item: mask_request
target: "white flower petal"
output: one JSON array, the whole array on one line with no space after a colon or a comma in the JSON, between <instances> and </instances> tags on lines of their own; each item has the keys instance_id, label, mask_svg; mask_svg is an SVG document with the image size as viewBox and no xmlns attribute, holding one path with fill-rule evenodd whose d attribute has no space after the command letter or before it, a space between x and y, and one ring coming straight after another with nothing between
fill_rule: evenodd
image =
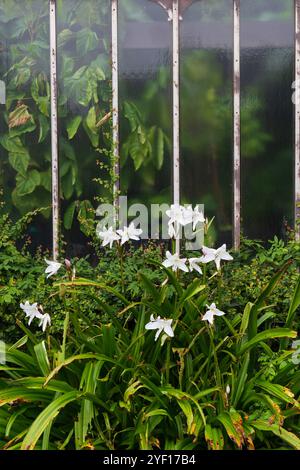
<instances>
[{"instance_id":1,"label":"white flower petal","mask_svg":"<svg viewBox=\"0 0 300 470\"><path fill-rule=\"evenodd\" d=\"M164 328L164 332L170 337L174 337L174 333L172 328L171 325L166 325Z\"/></svg>"},{"instance_id":2,"label":"white flower petal","mask_svg":"<svg viewBox=\"0 0 300 470\"><path fill-rule=\"evenodd\" d=\"M202 319L203 321L207 321L211 324L213 324L214 320L214 316L212 310L211 312L210 310L206 312Z\"/></svg>"}]
</instances>

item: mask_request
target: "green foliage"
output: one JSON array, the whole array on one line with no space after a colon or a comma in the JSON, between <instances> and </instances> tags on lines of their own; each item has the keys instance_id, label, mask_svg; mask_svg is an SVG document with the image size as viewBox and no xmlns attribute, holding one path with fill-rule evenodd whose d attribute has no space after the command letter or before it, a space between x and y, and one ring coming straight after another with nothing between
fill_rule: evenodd
<instances>
[{"instance_id":1,"label":"green foliage","mask_svg":"<svg viewBox=\"0 0 300 470\"><path fill-rule=\"evenodd\" d=\"M290 290L289 302L280 314L287 322L282 326L269 324L270 301L282 279L289 276L290 263L279 264L269 280L264 277L260 291L251 303L247 298L245 308L238 304L230 311L225 308L225 292L230 273L241 268L239 259L228 265L216 284L208 269L201 278L190 275L177 275L162 266L160 247L147 246L128 250L123 268L126 274L121 277L116 254L113 249L102 256L96 268L89 268L85 260L77 261L77 276L71 280L68 270L60 274L54 284L37 275L40 293L45 289L44 309L51 314L53 324L45 338L39 331L35 334L19 321L24 336L6 348L6 364L0 367L0 447L7 449L165 449L300 449L299 404L299 369L292 359L293 350L289 349L289 341L297 336L296 313L298 309L299 273L294 291ZM154 340L154 332L144 329L151 315L171 318L175 337ZM227 315L217 318L212 327L201 320L207 305L213 299ZM60 325L55 319L59 311L63 317ZM42 271L42 264L36 263L36 274ZM36 292L28 300L37 301Z\"/></svg>"},{"instance_id":2,"label":"green foliage","mask_svg":"<svg viewBox=\"0 0 300 470\"><path fill-rule=\"evenodd\" d=\"M111 201L114 179L111 134L111 81L109 35L109 12L108 3L91 0L88 4L76 5L72 2L58 2L58 77L59 93L58 97L60 174L61 195L64 214L64 225L67 230L72 227L75 215L81 224L83 207L88 204L92 210L94 197ZM49 53L48 4L41 6L35 1L27 2L23 9L17 1L3 1L0 7L0 38L7 46L3 63L0 55L0 73L6 84L7 96L5 109L0 118L0 184L3 188L7 206L23 215L37 207L50 205L51 199L50 111ZM130 125L122 138L125 161L128 155L134 163L135 169L148 165L153 161L155 168L161 169L167 139L161 128L145 122L136 104L128 101L124 103L124 121L129 121ZM82 232L86 233L86 227L81 225ZM45 211L44 216L50 216Z\"/></svg>"}]
</instances>

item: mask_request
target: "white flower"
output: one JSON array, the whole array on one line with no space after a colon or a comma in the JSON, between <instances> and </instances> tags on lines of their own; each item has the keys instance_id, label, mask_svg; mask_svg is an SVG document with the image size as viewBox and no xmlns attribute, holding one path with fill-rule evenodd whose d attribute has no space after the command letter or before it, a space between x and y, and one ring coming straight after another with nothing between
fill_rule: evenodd
<instances>
[{"instance_id":1,"label":"white flower","mask_svg":"<svg viewBox=\"0 0 300 470\"><path fill-rule=\"evenodd\" d=\"M184 226L189 224L192 223L194 214L194 212L191 206L186 207L188 208L182 207L182 225Z\"/></svg>"},{"instance_id":2,"label":"white flower","mask_svg":"<svg viewBox=\"0 0 300 470\"><path fill-rule=\"evenodd\" d=\"M42 331L45 332L47 325L51 326L51 319L49 314L45 313L46 314L41 315L40 320L39 327L42 327Z\"/></svg>"},{"instance_id":3,"label":"white flower","mask_svg":"<svg viewBox=\"0 0 300 470\"><path fill-rule=\"evenodd\" d=\"M229 385L227 383L226 390L226 394L229 395L231 390Z\"/></svg>"},{"instance_id":4,"label":"white flower","mask_svg":"<svg viewBox=\"0 0 300 470\"><path fill-rule=\"evenodd\" d=\"M139 240L142 233L143 232L142 229L136 229L133 222L131 222L129 226L130 227L125 227L125 225L123 230L117 230L117 233L120 235L121 239L121 245L123 245L123 244L131 239L134 240Z\"/></svg>"},{"instance_id":5,"label":"white flower","mask_svg":"<svg viewBox=\"0 0 300 470\"><path fill-rule=\"evenodd\" d=\"M201 262L201 258L191 258L187 261L189 261L189 266L191 273L194 270L198 272L200 274L202 274L202 271L199 265L197 264Z\"/></svg>"},{"instance_id":6,"label":"white flower","mask_svg":"<svg viewBox=\"0 0 300 470\"><path fill-rule=\"evenodd\" d=\"M178 204L172 204L169 210L166 211L166 214L169 218L170 219L168 223L171 224L172 224L175 222L181 224L179 225L183 225L184 221L183 214L183 206L182 206Z\"/></svg>"},{"instance_id":7,"label":"white flower","mask_svg":"<svg viewBox=\"0 0 300 470\"><path fill-rule=\"evenodd\" d=\"M203 321L207 321L212 325L214 321L214 316L221 316L225 315L225 313L217 309L215 303L213 303L209 306L207 305L208 310L205 314L202 319Z\"/></svg>"},{"instance_id":8,"label":"white flower","mask_svg":"<svg viewBox=\"0 0 300 470\"><path fill-rule=\"evenodd\" d=\"M197 205L194 210L192 215L193 229L194 231L198 223L204 223L205 221L205 219L203 213L199 211L199 206Z\"/></svg>"},{"instance_id":9,"label":"white flower","mask_svg":"<svg viewBox=\"0 0 300 470\"><path fill-rule=\"evenodd\" d=\"M155 335L155 340L156 342L159 336L162 332L163 332L170 337L174 337L174 333L172 328L171 325L173 320L171 319L161 319L159 315L156 320L152 314L150 317L150 322L145 325L145 329L149 330L156 329L157 329L157 331Z\"/></svg>"},{"instance_id":10,"label":"white flower","mask_svg":"<svg viewBox=\"0 0 300 470\"><path fill-rule=\"evenodd\" d=\"M197 205L194 210L191 205L187 207L182 206L178 204L172 204L170 210L166 210L166 215L170 218L168 223L169 229L168 231L170 238L177 238L179 234L179 230L180 226L185 226L189 224L193 224L193 231L199 222L203 223L205 220L202 212L199 211L199 206Z\"/></svg>"},{"instance_id":11,"label":"white flower","mask_svg":"<svg viewBox=\"0 0 300 470\"><path fill-rule=\"evenodd\" d=\"M172 237L177 238L179 234L180 225L184 225L183 208L181 205L177 204L172 204L169 210L166 211L166 215L169 217L168 226L168 233L171 239Z\"/></svg>"},{"instance_id":12,"label":"white flower","mask_svg":"<svg viewBox=\"0 0 300 470\"><path fill-rule=\"evenodd\" d=\"M37 303L30 304L27 300L25 303L25 304L20 303L20 307L25 313L27 318L28 317L29 318L28 325L30 325L33 319L36 318L41 318L42 316L38 309L37 304Z\"/></svg>"},{"instance_id":13,"label":"white flower","mask_svg":"<svg viewBox=\"0 0 300 470\"><path fill-rule=\"evenodd\" d=\"M45 271L46 274L48 274L47 278L48 278L53 275L57 273L60 268L61 268L62 264L54 261L50 261L46 259L45 260L45 261L47 264L48 265Z\"/></svg>"},{"instance_id":14,"label":"white flower","mask_svg":"<svg viewBox=\"0 0 300 470\"><path fill-rule=\"evenodd\" d=\"M110 248L112 248L112 245L114 241L120 240L120 238L118 234L115 231L114 232L112 227L108 227L110 228L108 230L105 226L103 229L103 231L97 230L97 234L99 238L103 239L102 247L103 246L110 245Z\"/></svg>"},{"instance_id":15,"label":"white flower","mask_svg":"<svg viewBox=\"0 0 300 470\"><path fill-rule=\"evenodd\" d=\"M201 258L201 262L204 263L208 263L212 261L214 261L218 270L220 269L220 266L221 260L232 260L233 258L226 250L226 244L223 244L220 248L216 249L210 248L208 248L204 246L202 247L203 255Z\"/></svg>"},{"instance_id":16,"label":"white flower","mask_svg":"<svg viewBox=\"0 0 300 470\"><path fill-rule=\"evenodd\" d=\"M163 266L167 268L172 267L172 270L175 272L179 269L183 271L188 272L189 270L185 263L186 263L187 259L185 258L180 259L179 255L176 252L173 256L168 250L166 253L166 258L167 258L162 264Z\"/></svg>"},{"instance_id":17,"label":"white flower","mask_svg":"<svg viewBox=\"0 0 300 470\"><path fill-rule=\"evenodd\" d=\"M177 238L179 234L179 225L177 225L176 230L173 224L172 223L168 223L168 234L170 238Z\"/></svg>"}]
</instances>

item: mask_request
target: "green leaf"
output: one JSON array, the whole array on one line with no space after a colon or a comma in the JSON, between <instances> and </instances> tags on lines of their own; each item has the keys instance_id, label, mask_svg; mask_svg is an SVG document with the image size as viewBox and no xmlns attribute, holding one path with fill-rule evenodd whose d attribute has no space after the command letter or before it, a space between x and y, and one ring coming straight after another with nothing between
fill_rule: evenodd
<instances>
[{"instance_id":1,"label":"green leaf","mask_svg":"<svg viewBox=\"0 0 300 470\"><path fill-rule=\"evenodd\" d=\"M77 51L82 57L84 56L89 52L95 50L98 46L99 48L99 40L97 34L93 31L87 28L84 28L77 33L76 43L76 47Z\"/></svg>"},{"instance_id":2,"label":"green leaf","mask_svg":"<svg viewBox=\"0 0 300 470\"><path fill-rule=\"evenodd\" d=\"M67 208L64 215L64 227L68 230L70 230L72 226L74 217L74 215L77 203L76 201L73 201Z\"/></svg>"},{"instance_id":3,"label":"green leaf","mask_svg":"<svg viewBox=\"0 0 300 470\"><path fill-rule=\"evenodd\" d=\"M82 121L82 116L75 116L75 117L68 121L66 125L68 136L69 140L70 140L75 136Z\"/></svg>"},{"instance_id":4,"label":"green leaf","mask_svg":"<svg viewBox=\"0 0 300 470\"><path fill-rule=\"evenodd\" d=\"M211 425L207 424L205 428L205 439L208 445L209 449L214 450L222 450L224 446L224 438L222 432L220 428L212 427Z\"/></svg>"},{"instance_id":5,"label":"green leaf","mask_svg":"<svg viewBox=\"0 0 300 470\"><path fill-rule=\"evenodd\" d=\"M30 157L28 153L9 153L9 162L12 167L21 175L25 178L26 178L26 174L30 161Z\"/></svg>"},{"instance_id":6,"label":"green leaf","mask_svg":"<svg viewBox=\"0 0 300 470\"><path fill-rule=\"evenodd\" d=\"M263 421L262 419L258 419L258 420L253 421L252 420L251 425L255 428L262 431L269 431L276 435L277 436L297 450L300 450L300 439L293 433L286 430L282 427L278 426L278 424L271 424L268 422Z\"/></svg>"},{"instance_id":7,"label":"green leaf","mask_svg":"<svg viewBox=\"0 0 300 470\"><path fill-rule=\"evenodd\" d=\"M255 385L272 395L276 397L282 401L299 406L298 402L294 399L294 394L288 388L278 384L275 384L264 381L259 381L259 380L255 382Z\"/></svg>"},{"instance_id":8,"label":"green leaf","mask_svg":"<svg viewBox=\"0 0 300 470\"><path fill-rule=\"evenodd\" d=\"M76 400L82 395L76 391L77 392L69 392L57 398L44 409L34 421L25 437L21 447L22 450L32 450L36 445L43 432L44 432L48 425L59 414L60 410L70 403Z\"/></svg>"},{"instance_id":9,"label":"green leaf","mask_svg":"<svg viewBox=\"0 0 300 470\"><path fill-rule=\"evenodd\" d=\"M47 378L44 384L45 387L62 368L67 366L76 361L78 361L90 359L94 359L98 361L101 361L111 363L116 365L118 362L102 354L87 353L85 354L81 354L73 356L67 359L61 363L54 369L52 371Z\"/></svg>"},{"instance_id":10,"label":"green leaf","mask_svg":"<svg viewBox=\"0 0 300 470\"><path fill-rule=\"evenodd\" d=\"M52 183L51 178L51 171L50 169L42 172L40 172L40 185L44 187L47 191L51 192Z\"/></svg>"},{"instance_id":11,"label":"green leaf","mask_svg":"<svg viewBox=\"0 0 300 470\"><path fill-rule=\"evenodd\" d=\"M50 129L50 126L48 118L44 115L43 114L39 114L38 118L39 122L39 136L38 143L42 143L45 139L47 136Z\"/></svg>"},{"instance_id":12,"label":"green leaf","mask_svg":"<svg viewBox=\"0 0 300 470\"><path fill-rule=\"evenodd\" d=\"M18 196L23 196L29 194L30 194L34 191L36 187L40 185L40 173L36 170L30 170L25 177L19 174L17 175L16 180L16 191Z\"/></svg>"},{"instance_id":13,"label":"green leaf","mask_svg":"<svg viewBox=\"0 0 300 470\"><path fill-rule=\"evenodd\" d=\"M160 170L162 167L164 159L164 145L165 141L164 134L161 128L156 128L158 127L154 126L149 130L149 136L148 136L151 144L152 150L152 156L154 164L156 168L156 169Z\"/></svg>"},{"instance_id":14,"label":"green leaf","mask_svg":"<svg viewBox=\"0 0 300 470\"><path fill-rule=\"evenodd\" d=\"M52 399L52 394L48 391L36 390L32 390L20 387L8 387L4 390L0 390L0 407L8 403L13 402L18 400L35 401L48 401Z\"/></svg>"},{"instance_id":15,"label":"green leaf","mask_svg":"<svg viewBox=\"0 0 300 470\"><path fill-rule=\"evenodd\" d=\"M298 333L287 328L275 328L273 329L266 330L264 331L259 333L254 337L250 340L242 344L238 353L240 355L241 355L254 346L263 341L269 340L270 339L287 337L290 338L296 338Z\"/></svg>"},{"instance_id":16,"label":"green leaf","mask_svg":"<svg viewBox=\"0 0 300 470\"><path fill-rule=\"evenodd\" d=\"M263 306L264 302L273 291L281 278L291 264L291 261L286 262L274 275L269 282L265 287L252 307L250 312L248 332L248 339L252 339L256 335L257 331L257 317L259 309Z\"/></svg>"},{"instance_id":17,"label":"green leaf","mask_svg":"<svg viewBox=\"0 0 300 470\"><path fill-rule=\"evenodd\" d=\"M238 375L233 393L232 401L233 407L236 407L245 389L245 385L247 380L248 374L248 369L250 357L248 351L245 355L241 368Z\"/></svg>"},{"instance_id":18,"label":"green leaf","mask_svg":"<svg viewBox=\"0 0 300 470\"><path fill-rule=\"evenodd\" d=\"M71 198L74 192L74 182L75 184L74 178L72 172L72 168L71 166L71 170L65 174L65 176L61 178L61 184L63 193L65 198L68 200Z\"/></svg>"},{"instance_id":19,"label":"green leaf","mask_svg":"<svg viewBox=\"0 0 300 470\"><path fill-rule=\"evenodd\" d=\"M242 339L245 334L247 330L250 316L252 307L253 307L253 303L249 302L245 306L241 322L240 331L240 339Z\"/></svg>"},{"instance_id":20,"label":"green leaf","mask_svg":"<svg viewBox=\"0 0 300 470\"><path fill-rule=\"evenodd\" d=\"M292 301L291 301L286 322L286 327L291 328L296 312L300 305L300 274L298 278L298 279L293 296Z\"/></svg>"},{"instance_id":21,"label":"green leaf","mask_svg":"<svg viewBox=\"0 0 300 470\"><path fill-rule=\"evenodd\" d=\"M233 422L231 414L229 412L225 411L220 414L215 418L222 423L230 439L234 441L238 448L241 449L243 444L243 435L240 428Z\"/></svg>"},{"instance_id":22,"label":"green leaf","mask_svg":"<svg viewBox=\"0 0 300 470\"><path fill-rule=\"evenodd\" d=\"M0 138L0 143L9 153L28 154L28 150L24 147L20 138L18 137L12 137L6 134L7 135L1 135Z\"/></svg>"},{"instance_id":23,"label":"green leaf","mask_svg":"<svg viewBox=\"0 0 300 470\"><path fill-rule=\"evenodd\" d=\"M64 29L60 31L57 37L57 44L58 48L62 48L66 43L73 39L74 33L69 29Z\"/></svg>"},{"instance_id":24,"label":"green leaf","mask_svg":"<svg viewBox=\"0 0 300 470\"><path fill-rule=\"evenodd\" d=\"M44 376L47 376L50 372L50 365L44 341L42 341L34 346L34 350L36 355L37 361L39 365L41 371Z\"/></svg>"},{"instance_id":25,"label":"green leaf","mask_svg":"<svg viewBox=\"0 0 300 470\"><path fill-rule=\"evenodd\" d=\"M192 298L200 292L204 290L206 287L206 285L201 284L200 280L198 279L194 279L189 285L188 287L183 293L179 300L179 304L181 305L188 300Z\"/></svg>"},{"instance_id":26,"label":"green leaf","mask_svg":"<svg viewBox=\"0 0 300 470\"><path fill-rule=\"evenodd\" d=\"M12 167L19 173L25 177L30 160L30 156L28 150L24 147L20 138L18 137L12 137L8 135L0 136L0 143L9 153L9 161Z\"/></svg>"},{"instance_id":27,"label":"green leaf","mask_svg":"<svg viewBox=\"0 0 300 470\"><path fill-rule=\"evenodd\" d=\"M96 111L95 107L91 107L89 110L87 115L84 121L84 128L94 148L98 147L99 143L99 130L96 125L97 122Z\"/></svg>"}]
</instances>

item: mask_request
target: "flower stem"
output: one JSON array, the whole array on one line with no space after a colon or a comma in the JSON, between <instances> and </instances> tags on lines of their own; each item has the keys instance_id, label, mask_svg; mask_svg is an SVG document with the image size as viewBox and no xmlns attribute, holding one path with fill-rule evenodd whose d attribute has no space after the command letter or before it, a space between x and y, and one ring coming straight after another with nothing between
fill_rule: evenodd
<instances>
[{"instance_id":1,"label":"flower stem","mask_svg":"<svg viewBox=\"0 0 300 470\"><path fill-rule=\"evenodd\" d=\"M68 331L69 321L69 312L67 312L66 315L64 322L63 338L62 349L62 358L63 362L65 360L66 352L66 340Z\"/></svg>"},{"instance_id":2,"label":"flower stem","mask_svg":"<svg viewBox=\"0 0 300 470\"><path fill-rule=\"evenodd\" d=\"M168 341L167 348L166 365L166 383L169 384L170 370L170 361L171 349L171 345L170 341Z\"/></svg>"},{"instance_id":3,"label":"flower stem","mask_svg":"<svg viewBox=\"0 0 300 470\"><path fill-rule=\"evenodd\" d=\"M124 270L124 253L123 248L119 243L118 248L118 252L120 264L121 280L122 294L126 293L125 292L125 287Z\"/></svg>"},{"instance_id":4,"label":"flower stem","mask_svg":"<svg viewBox=\"0 0 300 470\"><path fill-rule=\"evenodd\" d=\"M223 388L222 384L222 380L220 368L219 366L217 354L214 342L214 336L212 327L208 326L208 328L210 339L211 351L213 355L214 361L215 371L216 381L216 385L219 387L221 396L221 400L219 401L220 407L220 411L224 410L225 403L224 405L224 399L222 393Z\"/></svg>"}]
</instances>

